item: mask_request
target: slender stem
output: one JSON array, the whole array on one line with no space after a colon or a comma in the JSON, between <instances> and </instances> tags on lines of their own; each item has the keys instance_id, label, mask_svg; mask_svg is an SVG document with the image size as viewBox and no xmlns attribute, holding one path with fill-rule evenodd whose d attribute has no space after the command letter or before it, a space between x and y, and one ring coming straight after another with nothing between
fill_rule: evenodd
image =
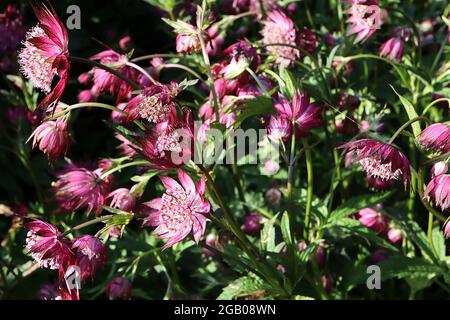
<instances>
[{"instance_id":1,"label":"slender stem","mask_svg":"<svg viewBox=\"0 0 450 320\"><path fill-rule=\"evenodd\" d=\"M107 221L113 217L113 215L105 215L107 216L102 216L88 221L80 224L64 232L60 235L59 234L58 238L62 238L76 231L94 224Z\"/></svg>"},{"instance_id":2,"label":"slender stem","mask_svg":"<svg viewBox=\"0 0 450 320\"><path fill-rule=\"evenodd\" d=\"M265 96L270 97L270 95L264 85L263 85L258 77L252 69L248 67L246 67L246 71L250 74L257 84L261 91Z\"/></svg>"},{"instance_id":3,"label":"slender stem","mask_svg":"<svg viewBox=\"0 0 450 320\"><path fill-rule=\"evenodd\" d=\"M290 158L289 162L288 171L287 192L288 208L288 214L290 223L291 235L292 233L295 239L295 228L294 224L295 220L294 214L293 195L294 173L294 169L296 161L295 160L296 135L295 134L295 123L293 123L293 132L291 138Z\"/></svg>"},{"instance_id":4,"label":"slender stem","mask_svg":"<svg viewBox=\"0 0 450 320\"><path fill-rule=\"evenodd\" d=\"M123 75L119 72L111 68L96 61L79 57L69 56L69 59L74 62L82 63L105 70L119 78L124 81L132 87L137 90L141 88L138 84Z\"/></svg>"},{"instance_id":5,"label":"slender stem","mask_svg":"<svg viewBox=\"0 0 450 320\"><path fill-rule=\"evenodd\" d=\"M129 61L133 62L138 62L155 58L180 58L180 55L176 54L166 54L161 53L157 54L154 54L146 55L134 58Z\"/></svg>"},{"instance_id":6,"label":"slender stem","mask_svg":"<svg viewBox=\"0 0 450 320\"><path fill-rule=\"evenodd\" d=\"M313 169L312 154L311 149L308 143L307 139L303 138L302 141L304 147L305 153L307 172L307 181L308 183L307 190L306 209L305 214L304 231L303 235L305 239L308 239L309 226L312 206L313 194Z\"/></svg>"},{"instance_id":7,"label":"slender stem","mask_svg":"<svg viewBox=\"0 0 450 320\"><path fill-rule=\"evenodd\" d=\"M135 161L131 162L121 165L116 166L111 169L104 172L100 177L101 179L105 179L105 178L113 173L121 170L128 167L137 166L148 166L150 163L148 161L144 160L137 160L139 161Z\"/></svg>"},{"instance_id":8,"label":"slender stem","mask_svg":"<svg viewBox=\"0 0 450 320\"><path fill-rule=\"evenodd\" d=\"M431 246L433 246L432 236L433 228L433 217L434 217L432 213L430 212L429 211L428 218L427 235Z\"/></svg>"},{"instance_id":9,"label":"slender stem","mask_svg":"<svg viewBox=\"0 0 450 320\"><path fill-rule=\"evenodd\" d=\"M141 73L149 79L153 84L157 84L158 82L143 68L136 64L132 62L128 61L126 64L126 65L131 67L135 69Z\"/></svg>"},{"instance_id":10,"label":"slender stem","mask_svg":"<svg viewBox=\"0 0 450 320\"><path fill-rule=\"evenodd\" d=\"M422 115L424 115L428 112L430 108L437 104L437 103L446 101L450 106L450 99L446 98L440 98L438 99L437 99L433 101L423 110Z\"/></svg>"},{"instance_id":11,"label":"slender stem","mask_svg":"<svg viewBox=\"0 0 450 320\"><path fill-rule=\"evenodd\" d=\"M312 28L313 29L315 29L315 27L311 13L308 3L308 0L304 0L305 9L308 22Z\"/></svg>"},{"instance_id":12,"label":"slender stem","mask_svg":"<svg viewBox=\"0 0 450 320\"><path fill-rule=\"evenodd\" d=\"M188 72L200 80L204 81L204 79L196 72L192 69L186 66L179 64L175 63L172 63L168 64L163 64L162 63L161 68L167 68L165 69L173 68L180 69L184 70Z\"/></svg>"},{"instance_id":13,"label":"slender stem","mask_svg":"<svg viewBox=\"0 0 450 320\"><path fill-rule=\"evenodd\" d=\"M397 137L399 135L410 125L415 122L419 121L423 121L430 122L430 121L428 118L421 116L417 117L416 117L408 121L399 128L390 139L388 143L388 144L392 144L393 142Z\"/></svg>"}]
</instances>

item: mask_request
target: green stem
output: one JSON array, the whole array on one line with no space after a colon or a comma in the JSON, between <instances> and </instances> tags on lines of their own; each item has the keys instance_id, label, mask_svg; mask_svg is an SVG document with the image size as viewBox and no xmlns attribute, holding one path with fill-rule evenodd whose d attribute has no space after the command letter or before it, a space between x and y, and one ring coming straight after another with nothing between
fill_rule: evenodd
<instances>
[{"instance_id":1,"label":"green stem","mask_svg":"<svg viewBox=\"0 0 450 320\"><path fill-rule=\"evenodd\" d=\"M265 96L270 97L270 95L266 89L264 85L263 85L258 77L251 68L247 67L246 66L246 71L250 74L257 84L261 91Z\"/></svg>"},{"instance_id":2,"label":"green stem","mask_svg":"<svg viewBox=\"0 0 450 320\"><path fill-rule=\"evenodd\" d=\"M303 138L302 141L304 147L305 153L307 172L307 184L308 182L307 191L306 208L305 215L304 230L303 235L305 239L308 239L309 228L313 196L313 165L312 154L311 149L308 143L307 139Z\"/></svg>"},{"instance_id":3,"label":"green stem","mask_svg":"<svg viewBox=\"0 0 450 320\"><path fill-rule=\"evenodd\" d=\"M418 116L420 117L416 117L408 121L399 128L390 139L388 143L388 144L392 144L393 142L397 137L399 135L410 125L415 122L420 121L424 121L429 122L431 121L427 118L423 116Z\"/></svg>"},{"instance_id":4,"label":"green stem","mask_svg":"<svg viewBox=\"0 0 450 320\"><path fill-rule=\"evenodd\" d=\"M125 164L119 165L108 170L103 173L100 177L101 179L105 179L105 178L113 173L121 170L128 167L135 166L147 166L151 164L148 161L144 160L138 160L136 161L130 162Z\"/></svg>"},{"instance_id":5,"label":"green stem","mask_svg":"<svg viewBox=\"0 0 450 320\"><path fill-rule=\"evenodd\" d=\"M105 215L107 216L102 216L88 221L80 224L64 232L60 235L59 234L58 238L62 238L76 231L94 224L107 221L113 217L113 215Z\"/></svg>"},{"instance_id":6,"label":"green stem","mask_svg":"<svg viewBox=\"0 0 450 320\"><path fill-rule=\"evenodd\" d=\"M430 212L429 211L428 218L427 235L431 246L433 247L432 235L433 229L433 217L434 217L432 213Z\"/></svg>"},{"instance_id":7,"label":"green stem","mask_svg":"<svg viewBox=\"0 0 450 320\"><path fill-rule=\"evenodd\" d=\"M294 176L295 158L296 135L295 134L295 125L293 125L293 133L291 139L290 157L288 169L287 193L288 208L288 212L290 224L291 232L295 239L295 230L294 223L295 221L294 216L293 193Z\"/></svg>"},{"instance_id":8,"label":"green stem","mask_svg":"<svg viewBox=\"0 0 450 320\"><path fill-rule=\"evenodd\" d=\"M135 69L148 78L153 84L157 84L158 82L143 68L136 64L132 62L128 61L126 64L126 65L131 67Z\"/></svg>"},{"instance_id":9,"label":"green stem","mask_svg":"<svg viewBox=\"0 0 450 320\"><path fill-rule=\"evenodd\" d=\"M437 99L433 101L423 110L422 115L424 115L428 112L430 108L437 104L437 103L445 101L450 105L450 99L446 98L441 98Z\"/></svg>"}]
</instances>

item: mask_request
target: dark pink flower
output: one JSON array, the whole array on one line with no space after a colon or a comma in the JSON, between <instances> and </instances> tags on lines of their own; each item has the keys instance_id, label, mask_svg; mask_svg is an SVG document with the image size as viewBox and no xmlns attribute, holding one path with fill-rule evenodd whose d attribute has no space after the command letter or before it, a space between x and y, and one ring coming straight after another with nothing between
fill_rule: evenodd
<instances>
[{"instance_id":1,"label":"dark pink flower","mask_svg":"<svg viewBox=\"0 0 450 320\"><path fill-rule=\"evenodd\" d=\"M8 4L5 11L2 13L0 13L0 53L10 53L16 50L20 43L23 39L25 35L25 30L23 26L23 19L19 11L14 5Z\"/></svg>"},{"instance_id":2,"label":"dark pink flower","mask_svg":"<svg viewBox=\"0 0 450 320\"><path fill-rule=\"evenodd\" d=\"M358 34L354 41L355 44L359 42L364 42L373 35L377 29L379 29L383 23L383 18L381 10L378 4L378 0L345 0L343 1L352 5L344 12L349 15L347 22L351 25L347 31L348 36L355 34Z\"/></svg>"},{"instance_id":3,"label":"dark pink flower","mask_svg":"<svg viewBox=\"0 0 450 320\"><path fill-rule=\"evenodd\" d=\"M343 111L345 110L352 111L356 110L359 106L360 104L360 100L358 97L342 92L339 93L339 98L338 102L339 110Z\"/></svg>"},{"instance_id":4,"label":"dark pink flower","mask_svg":"<svg viewBox=\"0 0 450 320\"><path fill-rule=\"evenodd\" d=\"M117 104L129 97L133 88L131 85L107 71L99 68L93 68L93 83L92 92L96 97L105 92L107 92L116 97L116 102ZM112 50L106 50L95 55L90 58L92 60L97 60L102 64L113 69L132 81L136 82L139 76L139 72L133 68L127 65L128 57L125 55L120 54Z\"/></svg>"},{"instance_id":5,"label":"dark pink flower","mask_svg":"<svg viewBox=\"0 0 450 320\"><path fill-rule=\"evenodd\" d=\"M167 176L161 176L160 178L166 190L161 198L154 199L145 204L152 209L149 216L144 221L144 225L156 227L155 232L162 240L168 240L164 246L164 250L183 240L192 230L194 240L198 243L206 228L206 215L210 210L210 203L203 198L205 190L205 179L201 178L196 185L186 172L178 170L177 175L181 185L175 180Z\"/></svg>"},{"instance_id":6,"label":"dark pink flower","mask_svg":"<svg viewBox=\"0 0 450 320\"><path fill-rule=\"evenodd\" d=\"M399 243L402 239L403 237L403 233L400 229L394 228L390 228L387 233L387 237L391 243L395 244Z\"/></svg>"},{"instance_id":7,"label":"dark pink flower","mask_svg":"<svg viewBox=\"0 0 450 320\"><path fill-rule=\"evenodd\" d=\"M382 249L383 250L378 250L372 253L372 254L370 257L371 262L377 264L388 259L388 253L387 251Z\"/></svg>"},{"instance_id":8,"label":"dark pink flower","mask_svg":"<svg viewBox=\"0 0 450 320\"><path fill-rule=\"evenodd\" d=\"M70 63L68 57L68 37L67 30L54 11L54 10L45 6L37 6L32 8L40 23L27 32L24 48L20 52L18 58L22 71L26 77L32 81L35 86L47 94L39 106L52 106L57 104L61 97L69 80L69 75ZM52 84L55 76L59 76L59 81L52 90Z\"/></svg>"},{"instance_id":9,"label":"dark pink flower","mask_svg":"<svg viewBox=\"0 0 450 320\"><path fill-rule=\"evenodd\" d=\"M379 233L383 232L388 226L388 220L385 216L371 208L365 208L358 211L359 219L358 219L361 223L361 224Z\"/></svg>"},{"instance_id":10,"label":"dark pink flower","mask_svg":"<svg viewBox=\"0 0 450 320\"><path fill-rule=\"evenodd\" d=\"M246 75L238 80L242 84L248 81L249 77L248 73L246 72L246 68L250 68L255 71L259 65L261 60L255 49L251 44L244 40L240 40L226 48L224 51L226 58L225 66L219 71L225 78L229 80L237 78L241 75Z\"/></svg>"},{"instance_id":11,"label":"dark pink flower","mask_svg":"<svg viewBox=\"0 0 450 320\"><path fill-rule=\"evenodd\" d=\"M400 38L396 37L392 37L380 46L379 51L379 55L382 57L386 57L391 60L396 62L400 62L403 56L404 50L404 46L403 42Z\"/></svg>"},{"instance_id":12,"label":"dark pink flower","mask_svg":"<svg viewBox=\"0 0 450 320\"><path fill-rule=\"evenodd\" d=\"M173 119L176 115L176 108L175 99L179 92L179 88L177 83L173 82L168 86L161 84L156 84L146 88L137 96L130 100L123 110L128 113L128 121L133 121L140 118L144 119L152 123L157 123Z\"/></svg>"},{"instance_id":13,"label":"dark pink flower","mask_svg":"<svg viewBox=\"0 0 450 320\"><path fill-rule=\"evenodd\" d=\"M33 138L33 148L38 146L40 150L46 154L50 160L55 159L67 153L71 143L71 140L69 132L67 128L67 119L63 118L58 118L55 120L49 120L44 122L39 126L35 130L32 134L29 139Z\"/></svg>"},{"instance_id":14,"label":"dark pink flower","mask_svg":"<svg viewBox=\"0 0 450 320\"><path fill-rule=\"evenodd\" d=\"M310 54L312 54L315 50L317 46L317 42L315 34L312 31L305 27L302 28L302 29L298 31L296 38L297 45L303 50ZM300 56L303 57L306 55L305 52L300 51Z\"/></svg>"},{"instance_id":15,"label":"dark pink flower","mask_svg":"<svg viewBox=\"0 0 450 320\"><path fill-rule=\"evenodd\" d=\"M325 44L329 47L334 47L336 44L336 38L334 37L332 33L328 32L324 35L324 40Z\"/></svg>"},{"instance_id":16,"label":"dark pink flower","mask_svg":"<svg viewBox=\"0 0 450 320\"><path fill-rule=\"evenodd\" d=\"M450 125L443 123L436 123L431 125L424 129L418 138L418 141L424 148L432 150L438 153L445 154L450 152Z\"/></svg>"},{"instance_id":17,"label":"dark pink flower","mask_svg":"<svg viewBox=\"0 0 450 320\"><path fill-rule=\"evenodd\" d=\"M255 236L258 235L262 227L261 222L262 217L259 213L255 211L245 216L245 220L243 225L241 227L242 231L247 234Z\"/></svg>"},{"instance_id":18,"label":"dark pink flower","mask_svg":"<svg viewBox=\"0 0 450 320\"><path fill-rule=\"evenodd\" d=\"M105 289L106 294L110 300L130 300L131 298L131 284L128 280L123 277L116 277L107 285L106 290Z\"/></svg>"},{"instance_id":19,"label":"dark pink flower","mask_svg":"<svg viewBox=\"0 0 450 320\"><path fill-rule=\"evenodd\" d=\"M424 194L424 198L430 197L433 201L435 206L440 207L444 212L450 208L450 174L444 174L436 177L431 180L428 184L425 190Z\"/></svg>"},{"instance_id":20,"label":"dark pink flower","mask_svg":"<svg viewBox=\"0 0 450 320\"><path fill-rule=\"evenodd\" d=\"M82 279L93 278L96 272L100 266L104 265L106 258L107 247L97 238L93 236L89 235L83 235L73 240L72 245L72 249L76 255L76 263L80 269Z\"/></svg>"},{"instance_id":21,"label":"dark pink flower","mask_svg":"<svg viewBox=\"0 0 450 320\"><path fill-rule=\"evenodd\" d=\"M41 267L53 269L60 269L65 267L67 263L71 260L72 254L68 240L64 238L60 238L61 232L54 226L46 222L39 220L34 220L25 224L25 227L28 231L26 241L26 247L29 253L38 264Z\"/></svg>"},{"instance_id":22,"label":"dark pink flower","mask_svg":"<svg viewBox=\"0 0 450 320\"><path fill-rule=\"evenodd\" d=\"M292 103L287 100L283 95L279 94L277 100L276 98L274 107L279 115L287 119L292 123L296 123L296 134L301 137L304 137L308 135L310 130L321 125L320 113L322 109L315 105L310 103L309 97L306 93L300 94L300 92L296 91L292 99Z\"/></svg>"},{"instance_id":23,"label":"dark pink flower","mask_svg":"<svg viewBox=\"0 0 450 320\"><path fill-rule=\"evenodd\" d=\"M324 275L322 275L321 278L321 282L326 293L329 294L332 292L333 288L333 281L331 277Z\"/></svg>"},{"instance_id":24,"label":"dark pink flower","mask_svg":"<svg viewBox=\"0 0 450 320\"><path fill-rule=\"evenodd\" d=\"M297 44L297 31L293 22L286 14L279 10L273 10L268 14L266 19L263 23L264 26L262 32L263 37L262 41L265 46L267 51L276 58L276 62L287 66L300 57L300 51L296 48Z\"/></svg>"},{"instance_id":25,"label":"dark pink flower","mask_svg":"<svg viewBox=\"0 0 450 320\"><path fill-rule=\"evenodd\" d=\"M97 214L101 211L111 187L112 180L108 178L103 179L100 177L104 169L100 168L92 171L85 168L72 165L57 175L57 181L52 185L55 192L55 197L61 208L65 211L73 211L86 207L88 213L94 210Z\"/></svg>"},{"instance_id":26,"label":"dark pink flower","mask_svg":"<svg viewBox=\"0 0 450 320\"><path fill-rule=\"evenodd\" d=\"M349 148L346 157L346 163L347 167L351 162L361 164L369 179L381 180L389 184L393 184L395 180L402 179L405 187L410 179L410 173L409 162L405 155L391 145L372 139L367 138L350 142L340 147L341 148Z\"/></svg>"},{"instance_id":27,"label":"dark pink flower","mask_svg":"<svg viewBox=\"0 0 450 320\"><path fill-rule=\"evenodd\" d=\"M53 282L55 283L45 283L39 288L38 295L38 299L41 300L53 300L59 296L60 295L60 291L59 286L57 282Z\"/></svg>"},{"instance_id":28,"label":"dark pink flower","mask_svg":"<svg viewBox=\"0 0 450 320\"><path fill-rule=\"evenodd\" d=\"M78 101L79 103L90 102L92 102L96 101L97 97L92 91L91 89L87 89L79 92L78 97L77 95Z\"/></svg>"},{"instance_id":29,"label":"dark pink flower","mask_svg":"<svg viewBox=\"0 0 450 320\"><path fill-rule=\"evenodd\" d=\"M136 188L132 187L131 189L124 188L120 188L113 191L108 195L106 199L112 198L111 199L110 206L114 208L116 208L123 211L131 212L134 208L136 204L136 197L133 193Z\"/></svg>"}]
</instances>

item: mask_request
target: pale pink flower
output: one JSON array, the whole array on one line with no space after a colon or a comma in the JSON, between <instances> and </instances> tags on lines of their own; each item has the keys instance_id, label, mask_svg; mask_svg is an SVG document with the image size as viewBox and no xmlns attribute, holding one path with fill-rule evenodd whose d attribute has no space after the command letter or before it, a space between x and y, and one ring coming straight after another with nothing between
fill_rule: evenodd
<instances>
[{"instance_id":1,"label":"pale pink flower","mask_svg":"<svg viewBox=\"0 0 450 320\"><path fill-rule=\"evenodd\" d=\"M359 210L358 215L359 213L359 219L358 219L361 223L363 225L379 233L383 232L388 226L388 219L382 214L378 212L371 208L367 208Z\"/></svg>"},{"instance_id":2,"label":"pale pink flower","mask_svg":"<svg viewBox=\"0 0 450 320\"><path fill-rule=\"evenodd\" d=\"M178 170L177 175L181 185L175 180L167 176L161 176L160 178L166 190L161 198L154 199L145 204L152 209L151 213L144 221L144 225L156 227L155 232L162 240L168 240L164 246L164 250L185 239L191 231L193 234L194 240L198 243L206 228L206 216L210 211L210 203L203 198L205 191L205 179L201 178L196 185L186 172Z\"/></svg>"},{"instance_id":3,"label":"pale pink flower","mask_svg":"<svg viewBox=\"0 0 450 320\"><path fill-rule=\"evenodd\" d=\"M403 237L403 233L400 229L394 228L390 228L387 233L387 237L391 243L395 244L399 243L402 239Z\"/></svg>"},{"instance_id":4,"label":"pale pink flower","mask_svg":"<svg viewBox=\"0 0 450 320\"><path fill-rule=\"evenodd\" d=\"M134 186L130 189L124 188L120 188L115 190L110 193L109 194L106 199L112 198L111 199L110 206L114 208L116 208L123 211L131 212L134 208L136 204L136 195L133 194L136 188L136 186Z\"/></svg>"},{"instance_id":5,"label":"pale pink flower","mask_svg":"<svg viewBox=\"0 0 450 320\"><path fill-rule=\"evenodd\" d=\"M443 161L438 161L440 162L436 162L431 169L431 177L433 178L440 175L447 173L448 169L448 167L447 163Z\"/></svg>"},{"instance_id":6,"label":"pale pink flower","mask_svg":"<svg viewBox=\"0 0 450 320\"><path fill-rule=\"evenodd\" d=\"M380 46L379 51L379 55L382 57L386 57L390 60L397 62L400 62L403 56L404 50L404 46L403 42L400 38L396 37L392 37Z\"/></svg>"},{"instance_id":7,"label":"pale pink flower","mask_svg":"<svg viewBox=\"0 0 450 320\"><path fill-rule=\"evenodd\" d=\"M349 15L347 22L351 25L347 31L347 35L358 34L354 41L355 44L359 42L364 42L373 35L377 29L379 29L383 23L383 17L382 12L378 4L378 0L345 0L343 1L351 4L350 8L344 12Z\"/></svg>"},{"instance_id":8,"label":"pale pink flower","mask_svg":"<svg viewBox=\"0 0 450 320\"><path fill-rule=\"evenodd\" d=\"M424 194L424 198L430 197L433 201L435 206L440 207L444 212L450 208L450 174L442 174L432 179L428 184L425 190Z\"/></svg>"},{"instance_id":9,"label":"pale pink flower","mask_svg":"<svg viewBox=\"0 0 450 320\"><path fill-rule=\"evenodd\" d=\"M100 266L104 265L106 258L107 247L97 238L93 236L89 235L83 235L73 240L72 244L72 248L76 255L76 263L80 270L82 279L93 278L95 274Z\"/></svg>"}]
</instances>

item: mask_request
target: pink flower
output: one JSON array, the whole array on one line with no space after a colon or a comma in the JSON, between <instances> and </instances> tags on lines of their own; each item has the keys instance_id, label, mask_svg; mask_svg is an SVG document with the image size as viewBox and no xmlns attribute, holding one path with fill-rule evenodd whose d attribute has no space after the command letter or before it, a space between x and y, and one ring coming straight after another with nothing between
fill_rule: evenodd
<instances>
[{"instance_id":1,"label":"pink flower","mask_svg":"<svg viewBox=\"0 0 450 320\"><path fill-rule=\"evenodd\" d=\"M186 111L182 120L175 118L172 122L168 121L158 123L149 134L138 140L141 144L141 152L151 163L152 167L160 169L168 169L181 166L191 159L193 144L193 120L191 112Z\"/></svg>"},{"instance_id":2,"label":"pink flower","mask_svg":"<svg viewBox=\"0 0 450 320\"><path fill-rule=\"evenodd\" d=\"M131 35L126 35L120 39L119 42L119 46L122 50L126 52L131 51L133 45L132 40L130 36Z\"/></svg>"},{"instance_id":3,"label":"pink flower","mask_svg":"<svg viewBox=\"0 0 450 320\"><path fill-rule=\"evenodd\" d=\"M60 238L61 232L54 226L46 222L39 220L34 220L25 224L25 227L28 231L26 241L26 247L29 253L38 264L41 267L53 269L63 269L71 259L72 253L70 249L68 240L64 238Z\"/></svg>"},{"instance_id":4,"label":"pink flower","mask_svg":"<svg viewBox=\"0 0 450 320\"><path fill-rule=\"evenodd\" d=\"M92 171L85 168L72 165L57 175L57 180L53 185L55 193L55 197L61 208L65 211L74 211L86 207L88 215L93 209L97 214L101 211L111 186L112 181L108 178L102 179L100 176L104 169L100 168Z\"/></svg>"},{"instance_id":5,"label":"pink flower","mask_svg":"<svg viewBox=\"0 0 450 320\"><path fill-rule=\"evenodd\" d=\"M152 210L149 215L144 221L144 225L152 226L156 227L155 232L162 240L168 240L164 246L164 250L183 240L192 230L194 240L198 243L206 228L206 219L205 215L209 213L210 209L210 203L204 200L205 184L205 179L201 178L196 185L186 172L178 170L177 175L181 185L175 180L167 176L161 176L160 178L166 190L162 197L158 198L146 203Z\"/></svg>"},{"instance_id":6,"label":"pink flower","mask_svg":"<svg viewBox=\"0 0 450 320\"><path fill-rule=\"evenodd\" d=\"M360 103L360 99L357 97L340 91L339 95L339 99L338 103L339 107L339 110L343 111L345 110L352 111L356 110L359 107Z\"/></svg>"},{"instance_id":7,"label":"pink flower","mask_svg":"<svg viewBox=\"0 0 450 320\"><path fill-rule=\"evenodd\" d=\"M424 194L424 198L430 196L433 201L435 206L440 207L445 212L450 206L450 174L444 174L436 177L431 180L428 184L425 190Z\"/></svg>"},{"instance_id":8,"label":"pink flower","mask_svg":"<svg viewBox=\"0 0 450 320\"><path fill-rule=\"evenodd\" d=\"M5 11L2 13L0 13L0 53L10 53L17 49L25 35L25 30L23 26L23 19L19 11L14 5L8 4Z\"/></svg>"},{"instance_id":9,"label":"pink flower","mask_svg":"<svg viewBox=\"0 0 450 320\"><path fill-rule=\"evenodd\" d=\"M248 99L251 100L258 96L262 96L264 93L258 85L253 79L249 79L251 80L244 85L237 88L237 95L240 100ZM266 91L270 91L273 87L273 86L269 79L262 75L257 76L260 82L265 89Z\"/></svg>"},{"instance_id":10,"label":"pink flower","mask_svg":"<svg viewBox=\"0 0 450 320\"><path fill-rule=\"evenodd\" d=\"M359 213L359 220L361 224L379 233L383 232L388 226L388 221L386 217L373 209L369 208L367 208L359 210L358 215Z\"/></svg>"},{"instance_id":11,"label":"pink flower","mask_svg":"<svg viewBox=\"0 0 450 320\"><path fill-rule=\"evenodd\" d=\"M105 245L97 238L90 235L83 235L73 240L72 248L76 255L76 262L80 269L82 279L93 278L98 268L105 263L107 249Z\"/></svg>"},{"instance_id":12,"label":"pink flower","mask_svg":"<svg viewBox=\"0 0 450 320\"><path fill-rule=\"evenodd\" d=\"M131 85L107 71L99 68L93 68L93 84L92 91L95 96L98 96L102 93L107 92L114 96L117 96L116 101L117 104L128 98L133 88ZM128 60L127 56L118 53L112 50L106 50L95 55L90 58L92 60L97 60L102 64L107 66L113 69L132 81L138 82L139 72L133 68L127 65Z\"/></svg>"},{"instance_id":13,"label":"pink flower","mask_svg":"<svg viewBox=\"0 0 450 320\"><path fill-rule=\"evenodd\" d=\"M434 164L431 170L431 177L433 178L440 175L447 173L448 169L448 166L446 162L440 161Z\"/></svg>"},{"instance_id":14,"label":"pink flower","mask_svg":"<svg viewBox=\"0 0 450 320\"><path fill-rule=\"evenodd\" d=\"M291 122L286 118L281 116L271 116L267 127L268 131L268 137L274 141L284 140L284 141L288 140L291 134L292 130Z\"/></svg>"},{"instance_id":15,"label":"pink flower","mask_svg":"<svg viewBox=\"0 0 450 320\"><path fill-rule=\"evenodd\" d=\"M279 171L280 167L280 166L278 162L270 159L264 161L264 170L270 175L274 175Z\"/></svg>"},{"instance_id":16,"label":"pink flower","mask_svg":"<svg viewBox=\"0 0 450 320\"><path fill-rule=\"evenodd\" d=\"M315 34L312 31L305 27L303 27L297 34L296 39L297 45L302 49L308 53L311 54L313 53L317 46L317 42ZM302 57L306 55L304 52L300 51L300 56Z\"/></svg>"},{"instance_id":17,"label":"pink flower","mask_svg":"<svg viewBox=\"0 0 450 320\"><path fill-rule=\"evenodd\" d=\"M437 153L444 154L450 152L450 125L443 123L436 123L431 125L424 129L418 138L418 141L424 148L429 149Z\"/></svg>"},{"instance_id":18,"label":"pink flower","mask_svg":"<svg viewBox=\"0 0 450 320\"><path fill-rule=\"evenodd\" d=\"M68 37L67 30L54 11L44 6L33 7L34 12L40 22L28 32L24 43L24 47L20 52L18 58L23 74L32 81L35 86L47 94L47 95L40 104L44 106L50 105L51 106L56 105L60 99L69 80L69 75L70 63L68 59ZM56 75L60 78L53 90L52 85L53 80Z\"/></svg>"},{"instance_id":19,"label":"pink flower","mask_svg":"<svg viewBox=\"0 0 450 320\"><path fill-rule=\"evenodd\" d=\"M282 195L279 189L275 188L271 188L267 190L265 194L265 199L267 202L269 204L273 206L279 206L279 205L281 201Z\"/></svg>"},{"instance_id":20,"label":"pink flower","mask_svg":"<svg viewBox=\"0 0 450 320\"><path fill-rule=\"evenodd\" d=\"M262 217L259 213L255 211L247 215L245 218L244 224L241 227L242 231L247 234L255 236L258 235L262 227L261 222Z\"/></svg>"},{"instance_id":21,"label":"pink flower","mask_svg":"<svg viewBox=\"0 0 450 320\"><path fill-rule=\"evenodd\" d=\"M112 198L110 204L111 207L116 208L123 211L131 212L134 208L136 204L136 196L132 192L136 189L135 186L130 189L124 188L120 188L113 191L108 195L106 199Z\"/></svg>"},{"instance_id":22,"label":"pink flower","mask_svg":"<svg viewBox=\"0 0 450 320\"><path fill-rule=\"evenodd\" d=\"M123 110L128 113L128 121L133 121L141 118L153 123L157 123L172 119L176 116L176 110L175 97L179 94L179 89L177 83L173 82L168 86L161 84L152 85L142 90L142 92L131 100L130 101Z\"/></svg>"},{"instance_id":23,"label":"pink flower","mask_svg":"<svg viewBox=\"0 0 450 320\"><path fill-rule=\"evenodd\" d=\"M266 19L263 23L264 26L262 32L263 39L262 40L263 44L267 46L266 49L270 54L276 57L276 62L283 64L286 66L300 57L300 51L295 48L297 45L297 31L292 20L285 15L286 14L279 10L273 10L268 15ZM286 45L279 45L284 43ZM277 43L278 45L272 45Z\"/></svg>"},{"instance_id":24,"label":"pink flower","mask_svg":"<svg viewBox=\"0 0 450 320\"><path fill-rule=\"evenodd\" d=\"M376 30L380 28L383 23L382 13L380 8L378 5L378 0L344 0L344 2L350 3L351 7L344 12L349 15L347 22L351 25L347 32L348 37L349 36L354 34L358 34L353 44L360 42L365 42Z\"/></svg>"},{"instance_id":25,"label":"pink flower","mask_svg":"<svg viewBox=\"0 0 450 320\"><path fill-rule=\"evenodd\" d=\"M314 104L310 104L309 97L306 93L301 94L297 91L295 91L291 104L283 95L279 94L274 106L278 114L291 122L296 124L296 132L297 136L304 137L308 135L310 130L321 125L320 113L321 115L321 109Z\"/></svg>"},{"instance_id":26,"label":"pink flower","mask_svg":"<svg viewBox=\"0 0 450 320\"><path fill-rule=\"evenodd\" d=\"M223 51L226 56L226 65L219 72L224 75L225 78L229 80L234 79L241 75L245 75L239 79L239 83L247 82L249 78L246 68L250 68L255 71L259 65L261 60L255 49L251 44L243 40L241 40L229 46Z\"/></svg>"},{"instance_id":27,"label":"pink flower","mask_svg":"<svg viewBox=\"0 0 450 320\"><path fill-rule=\"evenodd\" d=\"M55 159L63 155L67 152L69 148L71 143L71 139L67 127L67 120L64 118L59 118L55 120L49 120L44 122L39 126L35 130L32 134L29 139L33 138L33 148L38 145L40 150L46 154L50 160Z\"/></svg>"},{"instance_id":28,"label":"pink flower","mask_svg":"<svg viewBox=\"0 0 450 320\"><path fill-rule=\"evenodd\" d=\"M373 139L360 139L343 145L339 148L348 148L348 151L346 155L346 167L352 162L361 165L370 181L376 183L380 180L389 184L393 184L395 180L403 179L403 181L405 188L410 178L410 173L409 162L405 155L392 146Z\"/></svg>"},{"instance_id":29,"label":"pink flower","mask_svg":"<svg viewBox=\"0 0 450 320\"><path fill-rule=\"evenodd\" d=\"M141 152L141 148L135 145L125 137L119 133L115 133L115 136L121 143L116 147L122 152L120 153L124 156L132 157L136 155L137 154L137 150Z\"/></svg>"},{"instance_id":30,"label":"pink flower","mask_svg":"<svg viewBox=\"0 0 450 320\"><path fill-rule=\"evenodd\" d=\"M78 97L77 95L78 101L79 103L90 102L92 102L96 101L97 97L92 91L91 89L87 89L79 92Z\"/></svg>"},{"instance_id":31,"label":"pink flower","mask_svg":"<svg viewBox=\"0 0 450 320\"><path fill-rule=\"evenodd\" d=\"M200 41L197 35L195 34L178 34L176 38L176 51L179 53L184 53L188 54L201 52L201 50L202 50Z\"/></svg>"},{"instance_id":32,"label":"pink flower","mask_svg":"<svg viewBox=\"0 0 450 320\"><path fill-rule=\"evenodd\" d=\"M333 279L331 277L324 275L322 275L321 278L321 282L324 289L327 294L330 294L332 292L333 288Z\"/></svg>"},{"instance_id":33,"label":"pink flower","mask_svg":"<svg viewBox=\"0 0 450 320\"><path fill-rule=\"evenodd\" d=\"M130 282L126 279L122 277L116 277L108 284L105 291L110 301L111 300L115 300L119 299L124 300L130 300L131 298L131 286Z\"/></svg>"},{"instance_id":34,"label":"pink flower","mask_svg":"<svg viewBox=\"0 0 450 320\"><path fill-rule=\"evenodd\" d=\"M447 220L447 222L444 227L444 235L446 239L450 238L450 224Z\"/></svg>"},{"instance_id":35,"label":"pink flower","mask_svg":"<svg viewBox=\"0 0 450 320\"><path fill-rule=\"evenodd\" d=\"M404 50L404 46L403 42L400 38L396 37L392 37L380 46L379 51L379 55L382 57L386 57L393 61L398 62L400 62L403 56Z\"/></svg>"},{"instance_id":36,"label":"pink flower","mask_svg":"<svg viewBox=\"0 0 450 320\"><path fill-rule=\"evenodd\" d=\"M387 236L390 242L394 244L395 244L399 243L402 239L403 238L403 234L401 230L399 229L394 228L390 228L387 233Z\"/></svg>"}]
</instances>

